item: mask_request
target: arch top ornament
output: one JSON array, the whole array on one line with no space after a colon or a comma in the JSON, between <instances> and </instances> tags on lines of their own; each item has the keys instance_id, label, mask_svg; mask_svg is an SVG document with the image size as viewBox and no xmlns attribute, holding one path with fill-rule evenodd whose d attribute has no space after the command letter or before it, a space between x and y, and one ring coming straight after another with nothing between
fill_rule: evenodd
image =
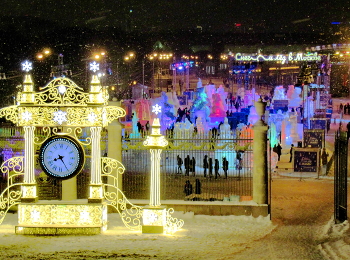
<instances>
[{"instance_id":1,"label":"arch top ornament","mask_svg":"<svg viewBox=\"0 0 350 260\"><path fill-rule=\"evenodd\" d=\"M34 94L35 99L35 103L39 105L52 105L54 104L60 106L73 105L78 106L82 106L86 105L89 101L89 93L84 93L82 88L76 85L73 81L68 78L62 77L51 80L45 87L43 87L41 92ZM108 97L105 97L104 104L106 104L108 100Z\"/></svg>"},{"instance_id":2,"label":"arch top ornament","mask_svg":"<svg viewBox=\"0 0 350 260\"><path fill-rule=\"evenodd\" d=\"M13 123L19 126L76 126L83 127L100 126L105 127L114 120L124 116L126 113L124 109L114 106L108 106L108 100L109 96L106 88L101 86L100 82L97 76L93 75L90 86L90 91L86 92L70 79L65 77L56 78L52 80L38 92L34 92L34 85L30 74L26 74L23 83L23 91L18 93L17 99L18 105L11 106L0 109L0 116Z\"/></svg>"}]
</instances>

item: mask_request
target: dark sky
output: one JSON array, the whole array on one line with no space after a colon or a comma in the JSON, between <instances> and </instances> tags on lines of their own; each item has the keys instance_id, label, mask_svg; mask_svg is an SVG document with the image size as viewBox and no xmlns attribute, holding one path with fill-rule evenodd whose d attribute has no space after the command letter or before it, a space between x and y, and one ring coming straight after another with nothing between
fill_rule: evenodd
<instances>
[{"instance_id":1,"label":"dark sky","mask_svg":"<svg viewBox=\"0 0 350 260\"><path fill-rule=\"evenodd\" d=\"M33 16L65 24L80 26L84 24L94 24L98 23L124 27L126 20L135 27L140 29L157 28L163 29L182 28L193 28L200 25L205 29L214 30L229 30L234 27L235 22L247 27L260 26L277 30L290 27L317 26L328 24L332 21L350 21L350 0L336 0L320 0L316 1L302 0L253 0L249 1L225 0L141 0L98 0L1 0L0 16Z\"/></svg>"}]
</instances>

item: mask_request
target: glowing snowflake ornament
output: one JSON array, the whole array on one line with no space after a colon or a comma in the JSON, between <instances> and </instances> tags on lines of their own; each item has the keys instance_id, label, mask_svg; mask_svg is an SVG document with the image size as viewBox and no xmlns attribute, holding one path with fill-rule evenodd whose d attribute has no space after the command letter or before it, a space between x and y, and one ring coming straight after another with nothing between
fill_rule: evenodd
<instances>
[{"instance_id":1,"label":"glowing snowflake ornament","mask_svg":"<svg viewBox=\"0 0 350 260\"><path fill-rule=\"evenodd\" d=\"M152 223L156 222L157 220L158 222L158 215L157 214L152 212L153 213L150 213L149 217L149 221Z\"/></svg>"},{"instance_id":2,"label":"glowing snowflake ornament","mask_svg":"<svg viewBox=\"0 0 350 260\"><path fill-rule=\"evenodd\" d=\"M90 64L90 70L94 72L94 73L99 70L99 63L95 63L97 62L95 61L91 63Z\"/></svg>"},{"instance_id":3,"label":"glowing snowflake ornament","mask_svg":"<svg viewBox=\"0 0 350 260\"><path fill-rule=\"evenodd\" d=\"M32 70L33 69L32 67L32 63L28 61L26 61L21 64L22 66L22 70L28 72Z\"/></svg>"},{"instance_id":4,"label":"glowing snowflake ornament","mask_svg":"<svg viewBox=\"0 0 350 260\"><path fill-rule=\"evenodd\" d=\"M27 121L27 122L31 120L32 118L32 113L31 113L27 111L26 111L22 113L22 120Z\"/></svg>"},{"instance_id":5,"label":"glowing snowflake ornament","mask_svg":"<svg viewBox=\"0 0 350 260\"><path fill-rule=\"evenodd\" d=\"M64 85L60 85L59 87L58 85L58 92L63 95L66 91L67 90L65 86Z\"/></svg>"},{"instance_id":6,"label":"glowing snowflake ornament","mask_svg":"<svg viewBox=\"0 0 350 260\"><path fill-rule=\"evenodd\" d=\"M31 218L35 221L33 222L37 222L40 218L40 212L35 210L34 209L31 213Z\"/></svg>"},{"instance_id":7,"label":"glowing snowflake ornament","mask_svg":"<svg viewBox=\"0 0 350 260\"><path fill-rule=\"evenodd\" d=\"M67 116L66 118L67 113L60 110L59 110L55 112L54 113L54 117L53 121L54 121L61 125L63 122L67 121Z\"/></svg>"},{"instance_id":8,"label":"glowing snowflake ornament","mask_svg":"<svg viewBox=\"0 0 350 260\"><path fill-rule=\"evenodd\" d=\"M161 112L161 105L160 107L157 103L155 106L152 106L152 112L156 114L157 116L159 112L160 114Z\"/></svg>"},{"instance_id":9,"label":"glowing snowflake ornament","mask_svg":"<svg viewBox=\"0 0 350 260\"><path fill-rule=\"evenodd\" d=\"M81 211L83 212L80 212L80 220L83 222L85 222L89 220L90 219L90 215L89 212L85 211Z\"/></svg>"},{"instance_id":10,"label":"glowing snowflake ornament","mask_svg":"<svg viewBox=\"0 0 350 260\"><path fill-rule=\"evenodd\" d=\"M92 123L94 123L96 121L97 117L97 115L95 113L91 112L88 116L88 121Z\"/></svg>"}]
</instances>

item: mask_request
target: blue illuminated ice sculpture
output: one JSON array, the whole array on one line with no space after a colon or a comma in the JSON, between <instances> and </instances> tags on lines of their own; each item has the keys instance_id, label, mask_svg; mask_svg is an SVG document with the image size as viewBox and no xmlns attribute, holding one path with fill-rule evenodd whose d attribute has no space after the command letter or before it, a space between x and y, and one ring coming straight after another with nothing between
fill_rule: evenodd
<instances>
[{"instance_id":1,"label":"blue illuminated ice sculpture","mask_svg":"<svg viewBox=\"0 0 350 260\"><path fill-rule=\"evenodd\" d=\"M191 121L194 122L196 117L200 117L206 121L207 122L209 122L210 118L209 119L210 111L210 102L203 86L201 80L200 77L197 83L196 94L195 92L196 97L190 110Z\"/></svg>"}]
</instances>

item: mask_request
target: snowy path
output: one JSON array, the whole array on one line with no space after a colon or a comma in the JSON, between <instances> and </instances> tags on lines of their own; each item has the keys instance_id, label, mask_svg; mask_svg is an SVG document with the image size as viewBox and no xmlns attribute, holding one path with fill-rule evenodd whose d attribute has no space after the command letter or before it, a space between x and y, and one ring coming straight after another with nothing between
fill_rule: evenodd
<instances>
[{"instance_id":1,"label":"snowy path","mask_svg":"<svg viewBox=\"0 0 350 260\"><path fill-rule=\"evenodd\" d=\"M325 259L317 246L317 237L315 233L319 232L320 226L311 226L299 225L297 226L280 226L272 233L262 240L253 243L252 247L238 254L235 254L231 259L239 260L243 259L276 260L298 260L302 259L315 260L320 260Z\"/></svg>"}]
</instances>

